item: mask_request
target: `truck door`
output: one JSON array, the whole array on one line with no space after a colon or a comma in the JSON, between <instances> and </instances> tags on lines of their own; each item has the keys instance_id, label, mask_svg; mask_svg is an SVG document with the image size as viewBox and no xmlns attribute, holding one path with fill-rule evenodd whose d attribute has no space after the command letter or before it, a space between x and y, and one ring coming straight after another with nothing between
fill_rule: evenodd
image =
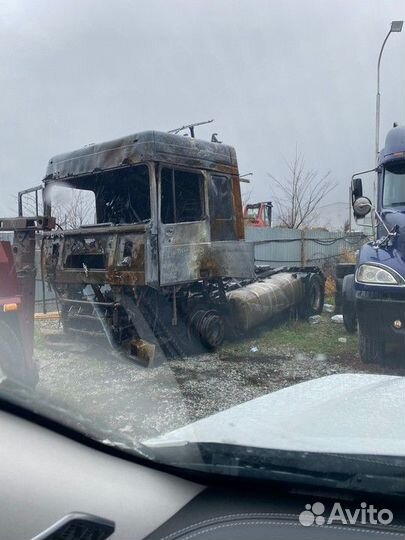
<instances>
[{"instance_id":1,"label":"truck door","mask_svg":"<svg viewBox=\"0 0 405 540\"><path fill-rule=\"evenodd\" d=\"M209 222L207 217L206 204L207 197L206 193L207 187L206 177L201 171L179 169L169 166L161 166L158 176L159 180L159 252L160 286L171 285L193 281L204 277L204 269L201 264L210 238Z\"/></svg>"}]
</instances>

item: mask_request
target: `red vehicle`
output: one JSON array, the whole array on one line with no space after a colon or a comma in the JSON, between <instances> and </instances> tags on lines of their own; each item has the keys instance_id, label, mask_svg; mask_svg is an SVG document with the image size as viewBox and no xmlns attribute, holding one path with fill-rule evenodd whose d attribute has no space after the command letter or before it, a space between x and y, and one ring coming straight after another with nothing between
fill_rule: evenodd
<instances>
[{"instance_id":1,"label":"red vehicle","mask_svg":"<svg viewBox=\"0 0 405 540\"><path fill-rule=\"evenodd\" d=\"M268 201L266 202L262 202L251 204L245 205L244 210L244 215L245 225L252 227L264 228L271 227L272 215L272 210L273 206L272 202Z\"/></svg>"},{"instance_id":2,"label":"red vehicle","mask_svg":"<svg viewBox=\"0 0 405 540\"><path fill-rule=\"evenodd\" d=\"M27 385L33 388L38 380L38 374L33 358L33 340L35 301L35 231L48 229L54 222L53 218L29 217L12 218L0 219L0 231L14 231L14 242L0 241L0 383L9 382Z\"/></svg>"},{"instance_id":3,"label":"red vehicle","mask_svg":"<svg viewBox=\"0 0 405 540\"><path fill-rule=\"evenodd\" d=\"M21 296L18 293L18 287L17 278L12 250L10 242L1 241L0 244L0 346L0 378L6 377L11 378L22 379L21 371L25 371L25 360L26 356L21 336L21 326L20 321L22 310Z\"/></svg>"}]
</instances>

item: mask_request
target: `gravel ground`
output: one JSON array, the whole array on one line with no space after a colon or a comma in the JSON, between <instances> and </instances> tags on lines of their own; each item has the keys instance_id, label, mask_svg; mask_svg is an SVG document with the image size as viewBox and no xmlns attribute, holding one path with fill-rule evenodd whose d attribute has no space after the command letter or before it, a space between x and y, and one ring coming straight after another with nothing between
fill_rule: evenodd
<instances>
[{"instance_id":1,"label":"gravel ground","mask_svg":"<svg viewBox=\"0 0 405 540\"><path fill-rule=\"evenodd\" d=\"M63 404L73 412L103 423L135 440L142 440L171 430L224 409L267 393L307 380L337 373L359 372L404 375L403 369L363 365L355 353L346 351L338 354L312 354L299 352L296 347L271 345L273 333L269 332L226 345L218 352L182 360L172 360L155 369L146 369L112 350L107 344L90 340L66 338L56 321L36 321L35 357L40 369L39 394Z\"/></svg>"}]
</instances>

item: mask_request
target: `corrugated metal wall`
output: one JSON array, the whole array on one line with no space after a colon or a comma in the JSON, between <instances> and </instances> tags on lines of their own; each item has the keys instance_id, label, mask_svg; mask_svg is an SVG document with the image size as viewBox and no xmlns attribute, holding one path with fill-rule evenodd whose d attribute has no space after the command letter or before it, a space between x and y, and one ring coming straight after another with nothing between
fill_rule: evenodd
<instances>
[{"instance_id":1,"label":"corrugated metal wall","mask_svg":"<svg viewBox=\"0 0 405 540\"><path fill-rule=\"evenodd\" d=\"M11 232L4 232L0 233L0 241L7 241L12 242L13 240L13 233Z\"/></svg>"},{"instance_id":2,"label":"corrugated metal wall","mask_svg":"<svg viewBox=\"0 0 405 540\"><path fill-rule=\"evenodd\" d=\"M355 251L366 241L366 237L361 233L354 233L334 232L318 230L302 230L270 228L262 228L246 227L246 240L255 243L255 259L257 264L265 264L273 267L288 266L322 265L327 261L339 257L344 251Z\"/></svg>"}]
</instances>

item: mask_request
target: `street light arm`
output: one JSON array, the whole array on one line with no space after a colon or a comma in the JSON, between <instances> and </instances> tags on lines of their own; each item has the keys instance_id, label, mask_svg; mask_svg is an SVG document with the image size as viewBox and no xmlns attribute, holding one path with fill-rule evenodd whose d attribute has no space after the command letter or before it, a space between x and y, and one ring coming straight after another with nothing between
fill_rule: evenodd
<instances>
[{"instance_id":1,"label":"street light arm","mask_svg":"<svg viewBox=\"0 0 405 540\"><path fill-rule=\"evenodd\" d=\"M389 37L392 32L401 32L402 30L403 21L392 21L390 29L385 38L382 44L378 58L377 69L377 83L376 106L376 122L375 145L375 161L376 167L378 166L379 150L380 119L380 67L382 55L387 41ZM376 181L374 181L374 187L373 191L374 195L374 201L376 201Z\"/></svg>"},{"instance_id":2,"label":"street light arm","mask_svg":"<svg viewBox=\"0 0 405 540\"><path fill-rule=\"evenodd\" d=\"M392 32L392 27L391 27L384 40L382 44L378 58L377 69L377 83L376 106L376 123L375 146L375 161L376 165L378 164L379 148L380 121L380 68L382 55L387 41L389 37ZM375 193L375 187L374 190Z\"/></svg>"},{"instance_id":3,"label":"street light arm","mask_svg":"<svg viewBox=\"0 0 405 540\"><path fill-rule=\"evenodd\" d=\"M382 55L387 41L389 37L392 32L392 30L390 29L385 38L381 47L380 52L378 57L377 72L377 93L379 93L380 87L380 67Z\"/></svg>"}]
</instances>

